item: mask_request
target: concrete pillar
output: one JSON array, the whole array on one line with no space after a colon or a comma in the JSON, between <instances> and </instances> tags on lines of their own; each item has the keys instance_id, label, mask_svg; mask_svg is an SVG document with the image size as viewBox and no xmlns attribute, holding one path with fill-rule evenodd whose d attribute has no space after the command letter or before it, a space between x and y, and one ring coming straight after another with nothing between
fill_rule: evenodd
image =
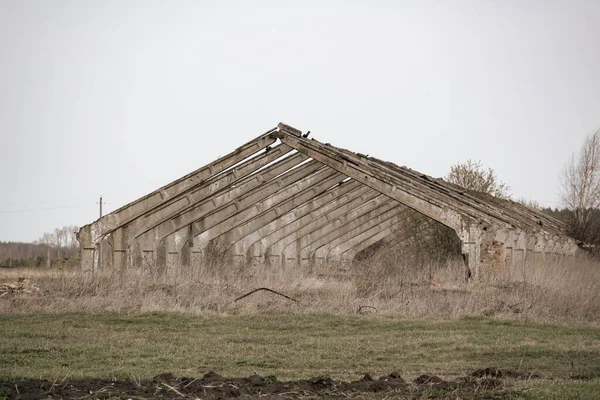
<instances>
[{"instance_id":1,"label":"concrete pillar","mask_svg":"<svg viewBox=\"0 0 600 400\"><path fill-rule=\"evenodd\" d=\"M98 261L97 247L96 246L92 247L80 247L80 256L81 270L84 272L93 272L97 269Z\"/></svg>"},{"instance_id":2,"label":"concrete pillar","mask_svg":"<svg viewBox=\"0 0 600 400\"><path fill-rule=\"evenodd\" d=\"M157 269L166 273L170 273L176 268L183 267L184 249L189 246L190 241L194 239L190 236L191 230L191 226L188 225L168 236L164 238L165 248L166 252L164 258L157 259Z\"/></svg>"},{"instance_id":3,"label":"concrete pillar","mask_svg":"<svg viewBox=\"0 0 600 400\"><path fill-rule=\"evenodd\" d=\"M111 233L109 240L109 244L111 245L112 257L112 265L114 270L119 272L123 276L125 273L127 268L128 250L129 245L127 240L126 229L120 228Z\"/></svg>"},{"instance_id":4,"label":"concrete pillar","mask_svg":"<svg viewBox=\"0 0 600 400\"><path fill-rule=\"evenodd\" d=\"M81 261L86 264L85 269L94 269L94 263L90 261L90 254L84 254L94 247L107 235L130 222L135 220L144 214L170 201L181 194L201 183L209 177L219 173L268 147L273 144L277 139L270 134L274 131L271 130L212 163L182 177L159 189L102 217L96 221L81 228L77 236L82 252Z\"/></svg>"},{"instance_id":5,"label":"concrete pillar","mask_svg":"<svg viewBox=\"0 0 600 400\"><path fill-rule=\"evenodd\" d=\"M163 222L140 235L141 241L146 243L154 238L156 244L172 233L192 223L193 229L197 232L205 231L203 224L210 224L219 219L211 213L222 207L226 208L231 215L239 211L241 201L251 202L256 201L262 196L266 196L275 189L283 185L292 183L294 179L300 179L303 174L310 173L322 168L321 164L314 162L309 162L295 169L288 175L263 185L264 181L277 177L284 172L306 160L305 156L296 154L266 168L263 173L244 180L231 189L216 194L209 199Z\"/></svg>"}]
</instances>

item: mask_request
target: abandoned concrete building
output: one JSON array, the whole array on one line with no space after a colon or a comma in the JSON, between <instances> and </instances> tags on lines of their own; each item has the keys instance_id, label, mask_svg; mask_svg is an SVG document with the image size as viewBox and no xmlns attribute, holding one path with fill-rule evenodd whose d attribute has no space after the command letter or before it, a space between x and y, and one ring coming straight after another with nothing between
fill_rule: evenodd
<instances>
[{"instance_id":1,"label":"abandoned concrete building","mask_svg":"<svg viewBox=\"0 0 600 400\"><path fill-rule=\"evenodd\" d=\"M576 242L567 236L562 223L544 214L514 202L472 192L404 167L322 143L281 122L278 126L211 163L81 228L78 234L82 270L101 270L108 267L122 271L149 263L158 268L192 268L202 262L209 252L224 255L232 262L286 267L323 262L351 262L358 253L389 238L411 213L419 213L444 225L456 233L465 264L475 279L483 279L489 270L524 265L541 257L572 257L579 251ZM112 256L99 265L99 244L107 241Z\"/></svg>"}]
</instances>

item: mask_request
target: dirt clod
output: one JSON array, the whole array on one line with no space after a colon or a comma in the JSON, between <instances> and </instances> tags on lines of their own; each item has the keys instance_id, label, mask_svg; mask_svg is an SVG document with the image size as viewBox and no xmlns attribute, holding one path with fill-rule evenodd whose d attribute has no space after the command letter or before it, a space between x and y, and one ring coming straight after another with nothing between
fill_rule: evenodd
<instances>
[{"instance_id":1,"label":"dirt clod","mask_svg":"<svg viewBox=\"0 0 600 400\"><path fill-rule=\"evenodd\" d=\"M424 374L419 376L413 381L418 385L423 385L441 383L444 381L442 379L434 375L428 375Z\"/></svg>"},{"instance_id":2,"label":"dirt clod","mask_svg":"<svg viewBox=\"0 0 600 400\"><path fill-rule=\"evenodd\" d=\"M204 375L202 379L205 382L219 381L223 379L223 377L213 371L210 371Z\"/></svg>"},{"instance_id":3,"label":"dirt clod","mask_svg":"<svg viewBox=\"0 0 600 400\"><path fill-rule=\"evenodd\" d=\"M451 391L456 398L469 399L480 398L481 390L494 391L496 399L508 398L510 394L507 384L501 379L515 375L503 370L488 368L451 381L445 381L434 375L421 375L411 384L405 382L398 372L393 372L376 380L368 373L358 380L350 382L336 381L329 377L323 376L302 380L281 382L273 375L263 377L257 374L244 378L226 378L212 371L207 373L201 378L177 377L170 373L163 373L156 376L151 380L79 379L66 379L58 383L42 380L31 379L23 380L13 379L0 381L0 393L7 399L71 398L88 399L132 398L143 399L161 398L165 399L186 398L220 399L237 397L286 398L346 398L348 393L390 393L395 398L419 398L428 390Z\"/></svg>"}]
</instances>

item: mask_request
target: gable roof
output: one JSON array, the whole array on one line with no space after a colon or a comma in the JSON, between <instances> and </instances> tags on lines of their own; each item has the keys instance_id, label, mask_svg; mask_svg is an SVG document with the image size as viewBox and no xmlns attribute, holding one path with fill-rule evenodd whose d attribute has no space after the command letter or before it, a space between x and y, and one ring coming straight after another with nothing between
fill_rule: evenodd
<instances>
[{"instance_id":1,"label":"gable roof","mask_svg":"<svg viewBox=\"0 0 600 400\"><path fill-rule=\"evenodd\" d=\"M174 237L177 243L199 237L203 245L217 238L233 241L228 244L244 251L243 245L251 246L248 236L254 238L261 232L266 235L269 229L281 230L281 226L307 217L303 210L325 205L324 195L338 208L352 200L349 193L339 188L344 183L382 195L387 198L364 212L365 232L377 221L388 226L395 213L386 213L387 207L395 210L399 215L409 208L430 217L455 230L463 242L463 252L480 262L482 243L499 241L506 248L558 253L572 255L577 247L574 241L566 235L563 222L510 200L504 200L482 193L469 191L444 181L392 163L320 142L281 122L278 127L270 130L226 155L124 206L81 228L78 234L82 251L82 265L94 265L96 247L104 237L110 234L114 251L126 252L136 240L143 246L157 248L166 238ZM311 222L315 230L303 233L319 244L340 240L316 222ZM355 208L348 209L346 214L333 212L327 216L363 215ZM382 227L369 238L380 237L386 230ZM343 230L350 229L350 221L346 221ZM365 237L359 228L355 237Z\"/></svg>"}]
</instances>

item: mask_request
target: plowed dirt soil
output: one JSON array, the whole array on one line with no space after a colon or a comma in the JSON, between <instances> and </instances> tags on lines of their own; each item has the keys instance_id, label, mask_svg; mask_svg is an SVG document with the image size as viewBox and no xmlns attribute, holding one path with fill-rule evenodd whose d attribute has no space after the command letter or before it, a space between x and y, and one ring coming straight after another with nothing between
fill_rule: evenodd
<instances>
[{"instance_id":1,"label":"plowed dirt soil","mask_svg":"<svg viewBox=\"0 0 600 400\"><path fill-rule=\"evenodd\" d=\"M148 381L93 379L67 379L53 382L44 380L4 380L0 385L0 399L150 399L159 398L164 399L189 398L216 399L239 398L294 398L298 399L313 398L396 398L404 399L427 398L462 399L506 399L515 397L515 392L511 391L510 381L517 379L534 379L538 377L513 371L487 368L453 380L445 380L433 375L422 375L410 382L405 381L397 371L375 379L368 374L358 380L349 382L337 381L327 377L317 377L305 380L279 382L275 376L264 376L254 375L244 378L225 378L211 371L200 378L176 377L168 373L159 375Z\"/></svg>"}]
</instances>

